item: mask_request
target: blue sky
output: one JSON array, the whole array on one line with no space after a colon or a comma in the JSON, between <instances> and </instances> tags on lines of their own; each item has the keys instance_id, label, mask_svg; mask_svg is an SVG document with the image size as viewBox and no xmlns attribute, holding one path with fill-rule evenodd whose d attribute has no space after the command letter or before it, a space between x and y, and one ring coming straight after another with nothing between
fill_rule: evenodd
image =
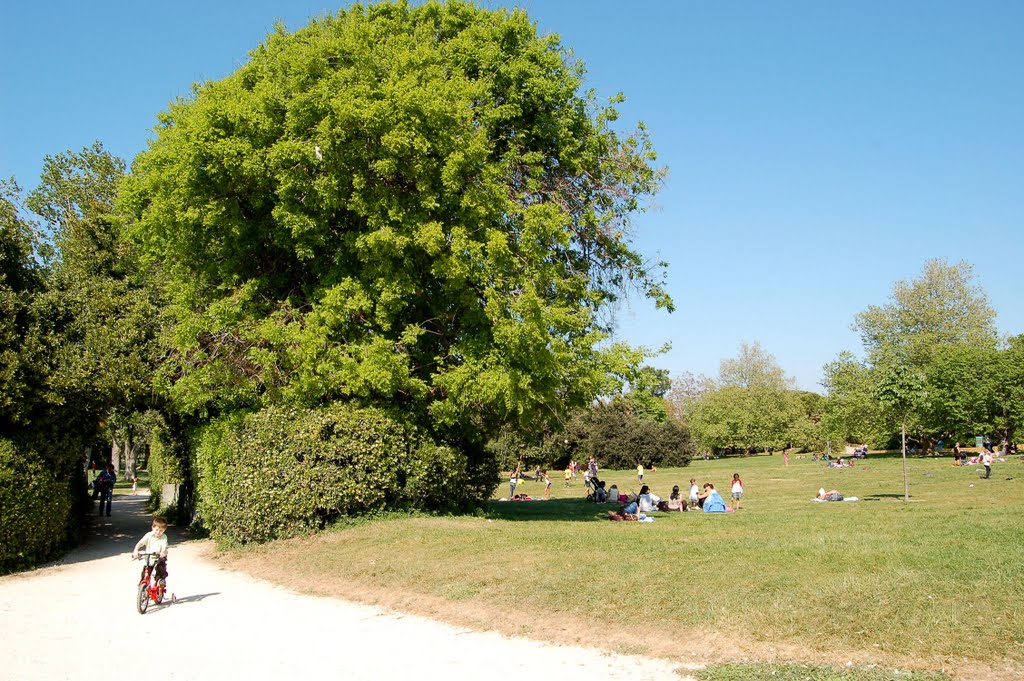
<instances>
[{"instance_id":1,"label":"blue sky","mask_svg":"<svg viewBox=\"0 0 1024 681\"><path fill-rule=\"evenodd\" d=\"M968 260L998 313L997 324L1004 334L1024 333L1024 304L1019 281L1024 233L1024 2L689 1L529 0L521 3L545 33L557 33L587 66L588 84L604 96L624 92L623 121L644 120L669 176L652 209L635 220L637 245L644 253L670 261L668 284L678 309L670 316L644 301L628 301L617 311L619 338L654 348L670 341L673 349L651 362L675 375L683 370L716 375L720 359L737 355L740 343L759 341L805 389L820 389L821 366L842 350L859 351L859 339L849 328L857 311L886 301L894 281L916 277L926 259ZM278 18L293 29L342 5L313 0L185 2L5 2L0 8L0 175L34 187L44 155L84 147L97 139L126 160L144 148L157 114L198 81L221 78L240 66Z\"/></svg>"}]
</instances>

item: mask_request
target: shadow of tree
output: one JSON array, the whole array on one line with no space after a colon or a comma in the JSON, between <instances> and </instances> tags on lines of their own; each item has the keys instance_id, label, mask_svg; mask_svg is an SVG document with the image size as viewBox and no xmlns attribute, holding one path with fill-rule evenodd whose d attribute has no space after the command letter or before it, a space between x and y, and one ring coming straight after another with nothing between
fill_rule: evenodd
<instances>
[{"instance_id":1,"label":"shadow of tree","mask_svg":"<svg viewBox=\"0 0 1024 681\"><path fill-rule=\"evenodd\" d=\"M84 528L82 543L61 558L44 566L67 565L106 558L131 552L135 544L151 527L152 515L148 510L149 494L135 496L114 494L111 516L89 515L84 520L88 525ZM168 537L171 544L183 542L190 538L187 530L171 526L168 530Z\"/></svg>"}]
</instances>

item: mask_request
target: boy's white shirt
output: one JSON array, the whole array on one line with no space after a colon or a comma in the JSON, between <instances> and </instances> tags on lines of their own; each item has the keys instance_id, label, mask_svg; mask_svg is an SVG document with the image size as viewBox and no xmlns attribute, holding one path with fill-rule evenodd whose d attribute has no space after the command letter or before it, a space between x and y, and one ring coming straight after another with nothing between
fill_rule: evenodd
<instances>
[{"instance_id":1,"label":"boy's white shirt","mask_svg":"<svg viewBox=\"0 0 1024 681\"><path fill-rule=\"evenodd\" d=\"M168 540L166 533L162 536L158 538L153 535L153 531L150 531L139 541L135 547L137 551L142 547L146 553L156 553L165 554L167 550Z\"/></svg>"}]
</instances>

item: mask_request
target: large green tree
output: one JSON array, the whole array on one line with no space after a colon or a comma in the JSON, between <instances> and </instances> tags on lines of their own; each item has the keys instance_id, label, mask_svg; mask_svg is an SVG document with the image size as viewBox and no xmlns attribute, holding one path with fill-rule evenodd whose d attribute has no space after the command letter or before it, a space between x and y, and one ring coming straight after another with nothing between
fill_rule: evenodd
<instances>
[{"instance_id":1,"label":"large green tree","mask_svg":"<svg viewBox=\"0 0 1024 681\"><path fill-rule=\"evenodd\" d=\"M913 280L895 282L888 303L882 306L871 306L857 316L853 328L861 333L866 356L865 364L870 370L872 390L883 413L875 415L879 422L889 422L926 447L938 439L964 436L974 429L991 430L998 400L991 371L996 359L998 337L995 326L995 314L984 291L975 281L972 266L967 262L948 263L944 258L926 261L919 276Z\"/></svg>"},{"instance_id":2,"label":"large green tree","mask_svg":"<svg viewBox=\"0 0 1024 681\"><path fill-rule=\"evenodd\" d=\"M818 408L812 400L793 388L793 383L770 353L764 350L758 342L741 344L739 356L722 360L717 380L705 382L697 393L682 402L684 417L701 449L752 451L756 449L780 448L797 441L803 446L817 441L816 433Z\"/></svg>"},{"instance_id":3,"label":"large green tree","mask_svg":"<svg viewBox=\"0 0 1024 681\"><path fill-rule=\"evenodd\" d=\"M938 348L953 345L995 348L998 337L994 322L995 314L984 291L974 280L973 267L963 260L952 265L943 258L925 261L920 276L910 281L898 281L893 285L889 302L882 306L870 306L856 317L854 329L859 332L870 361L881 355L897 352L915 367L924 367Z\"/></svg>"},{"instance_id":4,"label":"large green tree","mask_svg":"<svg viewBox=\"0 0 1024 681\"><path fill-rule=\"evenodd\" d=\"M608 373L621 371L628 350L603 343L610 330L602 313L625 289L637 288L660 306L672 308L661 284L661 265L648 262L631 245L631 218L657 189L661 178L645 129L620 132L615 102L604 105L583 88L584 69L553 35L541 36L524 11L488 10L464 2L388 3L351 7L290 34L280 27L252 52L248 63L222 81L204 83L161 115L153 142L135 161L122 199L149 264L160 267L171 303L162 382L177 409L201 417L284 403L311 408L336 401L395 406L443 440L494 435L505 422L537 432L606 389Z\"/></svg>"},{"instance_id":5,"label":"large green tree","mask_svg":"<svg viewBox=\"0 0 1024 681\"><path fill-rule=\"evenodd\" d=\"M38 402L46 377L45 363L38 332L36 333L32 305L36 295L44 289L45 272L37 256L40 245L39 234L34 225L23 217L21 209L21 190L13 180L0 182L0 432L9 433L16 427L30 423L33 405Z\"/></svg>"}]
</instances>

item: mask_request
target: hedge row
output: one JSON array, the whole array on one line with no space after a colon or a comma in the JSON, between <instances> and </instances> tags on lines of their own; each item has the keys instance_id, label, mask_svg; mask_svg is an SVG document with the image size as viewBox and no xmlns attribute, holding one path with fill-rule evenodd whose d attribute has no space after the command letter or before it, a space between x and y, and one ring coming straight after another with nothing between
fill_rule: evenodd
<instances>
[{"instance_id":1,"label":"hedge row","mask_svg":"<svg viewBox=\"0 0 1024 681\"><path fill-rule=\"evenodd\" d=\"M27 568L53 557L66 547L74 500L69 483L62 472L44 464L38 451L16 446L11 440L0 439L0 554L0 574Z\"/></svg>"},{"instance_id":2,"label":"hedge row","mask_svg":"<svg viewBox=\"0 0 1024 681\"><path fill-rule=\"evenodd\" d=\"M195 457L198 476L198 517L216 539L239 543L259 542L318 530L337 517L386 509L407 508L434 509L466 506L475 493L467 481L467 459L454 449L433 443L411 426L383 410L338 404L316 409L270 407L259 412L226 416L205 427L199 435Z\"/></svg>"}]
</instances>

